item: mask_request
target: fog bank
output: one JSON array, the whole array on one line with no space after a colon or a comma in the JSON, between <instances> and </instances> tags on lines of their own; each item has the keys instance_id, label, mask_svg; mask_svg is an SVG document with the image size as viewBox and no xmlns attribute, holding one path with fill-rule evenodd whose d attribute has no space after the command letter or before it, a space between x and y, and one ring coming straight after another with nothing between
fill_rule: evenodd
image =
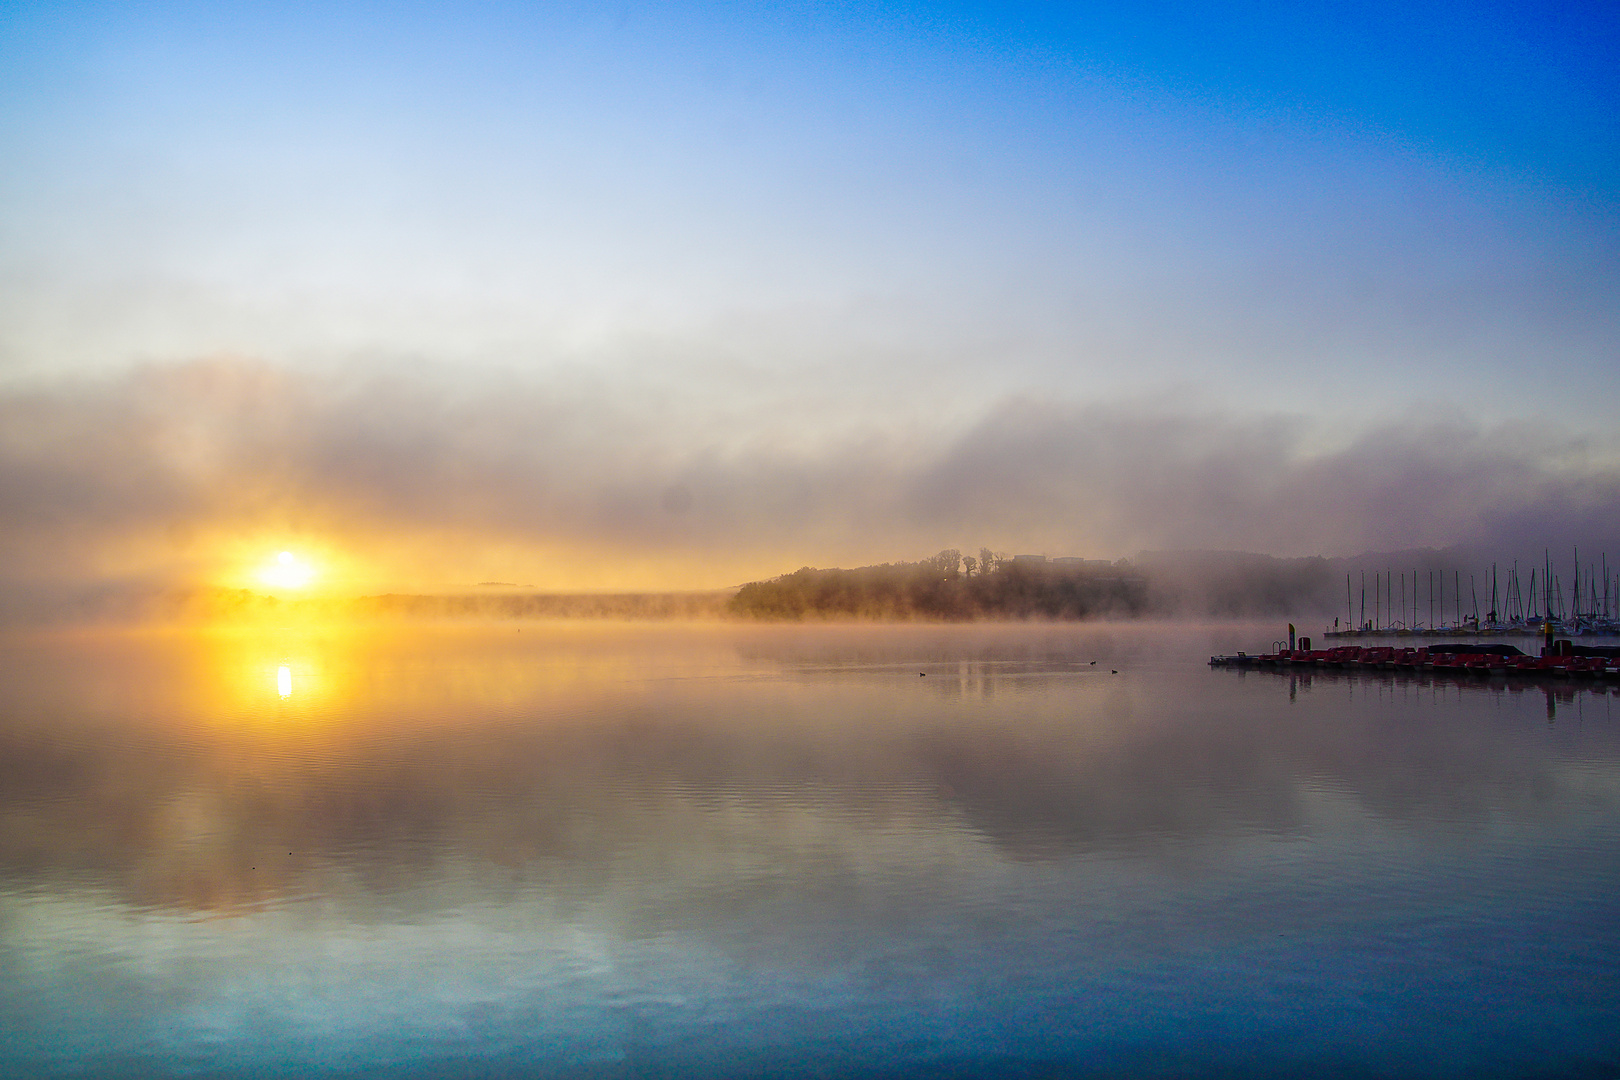
<instances>
[{"instance_id":1,"label":"fog bank","mask_svg":"<svg viewBox=\"0 0 1620 1080\"><path fill-rule=\"evenodd\" d=\"M722 588L808 566L850 566L917 557L945 546L1116 559L1147 550L1231 550L1291 557L1456 547L1502 560L1620 549L1620 444L1524 427L1394 421L1324 448L1301 421L1280 415L1252 418L1164 405L1002 399L971 416L825 429L796 424L791 399L762 403L746 415L702 395L647 394L603 379L497 379L461 386L445 372L306 374L234 358L145 367L108 381L16 384L0 392L0 584L11 607L92 590L241 585L244 560L299 545L329 563L327 585L341 593L467 588L490 579L554 591L650 591Z\"/></svg>"}]
</instances>

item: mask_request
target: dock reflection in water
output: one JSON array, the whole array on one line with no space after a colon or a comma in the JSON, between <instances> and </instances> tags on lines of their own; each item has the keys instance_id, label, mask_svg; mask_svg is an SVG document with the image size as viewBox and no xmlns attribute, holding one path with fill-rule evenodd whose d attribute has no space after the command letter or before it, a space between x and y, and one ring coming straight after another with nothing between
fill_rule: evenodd
<instances>
[{"instance_id":1,"label":"dock reflection in water","mask_svg":"<svg viewBox=\"0 0 1620 1080\"><path fill-rule=\"evenodd\" d=\"M1237 669L1228 673L1232 678L1268 680L1287 684L1290 700L1296 700L1300 690L1359 684L1365 689L1376 687L1389 690L1428 690L1442 696L1454 693L1463 701L1474 701L1504 694L1516 698L1524 696L1545 702L1545 714L1549 721L1556 719L1561 705L1568 715L1571 707L1591 702L1604 718L1611 714L1613 701L1620 698L1620 686L1601 683L1542 680L1486 679L1474 676L1443 673L1439 675L1393 671L1305 671L1274 669Z\"/></svg>"},{"instance_id":2,"label":"dock reflection in water","mask_svg":"<svg viewBox=\"0 0 1620 1080\"><path fill-rule=\"evenodd\" d=\"M0 655L0 1073L7 1075L510 1075L984 1074L1292 1074L1314 1070L1437 1075L1561 1073L1620 1064L1620 851L1620 750L1610 689L1493 688L1410 678L1208 671L1204 659L1260 636L1232 627L765 628L527 625L469 630L256 632L9 639Z\"/></svg>"}]
</instances>

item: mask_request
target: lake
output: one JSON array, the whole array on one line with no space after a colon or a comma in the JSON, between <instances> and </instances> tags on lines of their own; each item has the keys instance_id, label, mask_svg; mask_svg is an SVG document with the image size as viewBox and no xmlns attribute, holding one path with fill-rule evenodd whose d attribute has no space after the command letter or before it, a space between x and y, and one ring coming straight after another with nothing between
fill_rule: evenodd
<instances>
[{"instance_id":1,"label":"lake","mask_svg":"<svg viewBox=\"0 0 1620 1080\"><path fill-rule=\"evenodd\" d=\"M736 1077L755 1076L1620 1076L1620 687L1341 674L1308 677L1208 669L1210 653L1268 648L1278 625L772 626L578 623L393 628L299 628L11 635L0 650L0 1076Z\"/></svg>"}]
</instances>

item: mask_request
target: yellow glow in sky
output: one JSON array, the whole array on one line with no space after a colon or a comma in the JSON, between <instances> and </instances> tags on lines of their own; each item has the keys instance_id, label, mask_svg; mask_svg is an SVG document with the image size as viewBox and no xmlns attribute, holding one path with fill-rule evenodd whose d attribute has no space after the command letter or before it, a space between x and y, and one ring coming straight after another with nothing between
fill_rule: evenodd
<instances>
[{"instance_id":1,"label":"yellow glow in sky","mask_svg":"<svg viewBox=\"0 0 1620 1080\"><path fill-rule=\"evenodd\" d=\"M260 570L259 577L262 582L273 587L287 589L298 589L307 586L315 575L314 568L304 562L288 551L282 551L277 555L275 560Z\"/></svg>"}]
</instances>

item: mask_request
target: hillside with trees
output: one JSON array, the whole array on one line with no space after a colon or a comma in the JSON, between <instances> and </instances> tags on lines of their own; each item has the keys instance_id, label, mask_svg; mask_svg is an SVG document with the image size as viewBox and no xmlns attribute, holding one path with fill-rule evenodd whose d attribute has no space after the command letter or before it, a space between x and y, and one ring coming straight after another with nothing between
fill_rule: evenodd
<instances>
[{"instance_id":1,"label":"hillside with trees","mask_svg":"<svg viewBox=\"0 0 1620 1080\"><path fill-rule=\"evenodd\" d=\"M1148 582L1126 566L1055 562L1031 558L1012 558L983 549L977 558L949 549L914 563L892 563L849 569L816 569L807 567L774 579L744 585L729 604L732 614L768 620L836 619L966 621L977 619L1041 619L1070 620L1111 616L1130 617L1148 612Z\"/></svg>"},{"instance_id":2,"label":"hillside with trees","mask_svg":"<svg viewBox=\"0 0 1620 1080\"><path fill-rule=\"evenodd\" d=\"M846 569L804 568L777 578L745 584L730 601L727 611L734 616L768 620L828 619L954 621L984 620L1123 618L1143 616L1242 617L1341 615L1346 612L1346 582L1350 574L1374 582L1374 570L1384 562L1444 565L1445 552L1370 554L1351 559L1317 557L1281 558L1263 554L1211 551L1143 552L1134 559L1117 561L1006 555L983 549L974 557L949 548L927 559Z\"/></svg>"}]
</instances>

